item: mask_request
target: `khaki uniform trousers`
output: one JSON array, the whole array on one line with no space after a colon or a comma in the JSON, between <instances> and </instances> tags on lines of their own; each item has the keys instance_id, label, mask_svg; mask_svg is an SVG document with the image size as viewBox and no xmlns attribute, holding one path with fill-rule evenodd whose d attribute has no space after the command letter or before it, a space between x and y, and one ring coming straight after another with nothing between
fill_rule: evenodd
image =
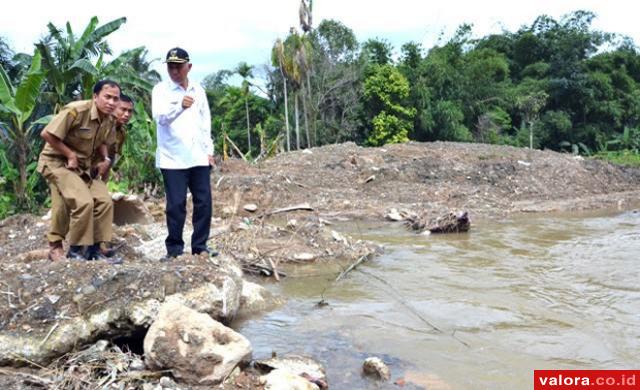
<instances>
[{"instance_id":1,"label":"khaki uniform trousers","mask_svg":"<svg viewBox=\"0 0 640 390\"><path fill-rule=\"evenodd\" d=\"M98 179L90 179L64 167L52 168L47 166L43 170L43 175L47 181L51 190L52 206L51 213L52 217L48 240L54 242L63 240L66 236L70 245L90 245L100 242L110 242L112 237L113 204L105 183Z\"/></svg>"}]
</instances>

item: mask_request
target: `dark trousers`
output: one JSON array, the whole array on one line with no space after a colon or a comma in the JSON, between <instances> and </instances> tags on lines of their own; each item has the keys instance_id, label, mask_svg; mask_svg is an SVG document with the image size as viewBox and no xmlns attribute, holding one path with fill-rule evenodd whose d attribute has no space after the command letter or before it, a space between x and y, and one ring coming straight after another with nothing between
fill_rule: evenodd
<instances>
[{"instance_id":1,"label":"dark trousers","mask_svg":"<svg viewBox=\"0 0 640 390\"><path fill-rule=\"evenodd\" d=\"M166 195L166 215L168 235L165 241L167 252L170 256L177 256L183 253L184 247L183 232L186 216L186 197L188 188L192 195L193 207L192 223L194 228L191 240L192 253L196 254L207 250L207 241L209 237L212 212L212 202L210 180L210 166L199 166L186 169L161 169Z\"/></svg>"}]
</instances>

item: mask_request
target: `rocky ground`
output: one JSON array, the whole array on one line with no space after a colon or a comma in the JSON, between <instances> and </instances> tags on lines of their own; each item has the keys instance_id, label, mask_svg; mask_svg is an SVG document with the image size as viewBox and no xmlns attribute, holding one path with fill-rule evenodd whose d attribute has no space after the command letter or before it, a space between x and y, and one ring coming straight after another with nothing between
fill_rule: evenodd
<instances>
[{"instance_id":1,"label":"rocky ground","mask_svg":"<svg viewBox=\"0 0 640 390\"><path fill-rule=\"evenodd\" d=\"M375 148L362 148L350 143L287 153L255 165L236 160L221 163L212 176L214 215L211 244L223 253L222 258L239 265L246 276L285 277L278 266L293 262L343 261L347 264L375 254L379 248L343 235L333 229L333 222L355 218L382 219L393 209L434 216L451 211L468 211L471 220L482 218L503 218L513 213L581 210L607 207L630 208L638 205L640 190L640 169L616 166L605 162L547 151L535 151L502 146L437 142L425 144L413 143ZM47 216L19 215L0 221L0 337L37 340L25 354L0 351L0 364L27 366L17 370L0 367L0 388L42 387L62 388L60 380L67 379L71 368L77 370L78 351L102 338L113 341L118 337L130 336L153 321L129 327L136 320L132 308L152 302L163 303L168 297L187 295L202 286L221 286L219 260L186 255L173 263L161 264L157 261L164 253L164 217L162 199L146 199L138 208L145 215L139 222L116 227L114 242L125 259L124 265L114 266L98 262L82 263L67 261L55 263L46 260ZM123 379L136 358L112 343L92 360L101 362L78 379L78 388L93 388L91 384L108 374ZM63 351L35 352L54 342L63 328L73 321L88 321L96 327ZM144 371L124 380L107 382L130 388L142 388L143 384L157 386L163 373ZM228 381L226 387L258 386L258 374L248 370ZM115 308L123 309L103 329L88 320ZM113 372L105 369L115 364L123 369ZM217 318L224 322L224 316L216 308Z\"/></svg>"}]
</instances>

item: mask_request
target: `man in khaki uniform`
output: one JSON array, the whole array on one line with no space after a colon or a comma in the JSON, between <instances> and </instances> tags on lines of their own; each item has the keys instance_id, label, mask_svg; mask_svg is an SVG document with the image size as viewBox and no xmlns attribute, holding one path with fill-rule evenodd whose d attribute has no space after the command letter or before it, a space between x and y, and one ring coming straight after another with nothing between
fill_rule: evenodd
<instances>
[{"instance_id":1,"label":"man in khaki uniform","mask_svg":"<svg viewBox=\"0 0 640 390\"><path fill-rule=\"evenodd\" d=\"M112 114L114 120L115 142L108 146L108 157L107 159L110 163L109 168L102 178L103 182L107 183L109 179L109 169L115 165L121 155L126 137L126 126L131 118L133 111L133 102L131 98L121 93L118 105ZM50 242L55 242L62 241L66 236L69 230L69 213L64 205L64 201L58 191L52 191L52 204L56 205L52 208L51 225L51 229L48 236ZM95 176L97 172L97 167L104 158L98 153L92 157L92 174ZM100 244L100 253L105 256L110 257L116 253L109 249L106 244Z\"/></svg>"},{"instance_id":2,"label":"man in khaki uniform","mask_svg":"<svg viewBox=\"0 0 640 390\"><path fill-rule=\"evenodd\" d=\"M128 96L121 93L118 107L114 110L115 126L115 141L108 149L108 155L111 161L110 167L114 166L122 155L124 144L126 140L127 131L126 127L133 114L133 100ZM107 173L107 177L104 177L104 182L108 181L108 171Z\"/></svg>"},{"instance_id":3,"label":"man in khaki uniform","mask_svg":"<svg viewBox=\"0 0 640 390\"><path fill-rule=\"evenodd\" d=\"M60 207L66 207L70 220L67 237L70 247L67 257L73 259L88 259L99 258L97 251L99 242L111 241L112 231L113 205L105 184L101 179L109 169L108 146L115 142L114 121L111 115L119 102L120 88L117 83L107 80L102 80L95 85L93 99L70 103L42 130L41 136L46 142L38 160L38 170L48 182L52 193L52 216L58 215ZM49 258L55 260L63 258L62 242L67 222L53 218L48 238L50 247ZM101 156L102 161L96 166L98 177L92 179L91 172L92 157L97 154ZM91 246L85 255L83 246Z\"/></svg>"}]
</instances>

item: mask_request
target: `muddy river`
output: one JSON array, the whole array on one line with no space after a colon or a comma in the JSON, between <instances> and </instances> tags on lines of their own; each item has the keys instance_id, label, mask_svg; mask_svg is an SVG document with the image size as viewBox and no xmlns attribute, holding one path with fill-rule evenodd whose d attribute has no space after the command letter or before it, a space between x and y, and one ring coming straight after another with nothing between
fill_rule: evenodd
<instances>
[{"instance_id":1,"label":"muddy river","mask_svg":"<svg viewBox=\"0 0 640 390\"><path fill-rule=\"evenodd\" d=\"M289 299L285 305L261 317L244 320L235 326L253 343L255 358L299 352L312 356L326 367L330 386L334 389L363 389L398 388L393 382L405 383L403 388L456 389L505 389L532 388L533 369L640 369L640 212L626 212L572 215L531 215L500 221L475 222L469 234L438 236L417 236L396 225L351 224L335 227L353 237L375 241L385 246L385 254L365 263L336 284L333 280L345 266L294 266L284 270L291 276L267 287ZM361 377L361 362L368 356L380 356L389 366L393 376L389 383L381 385Z\"/></svg>"}]
</instances>

